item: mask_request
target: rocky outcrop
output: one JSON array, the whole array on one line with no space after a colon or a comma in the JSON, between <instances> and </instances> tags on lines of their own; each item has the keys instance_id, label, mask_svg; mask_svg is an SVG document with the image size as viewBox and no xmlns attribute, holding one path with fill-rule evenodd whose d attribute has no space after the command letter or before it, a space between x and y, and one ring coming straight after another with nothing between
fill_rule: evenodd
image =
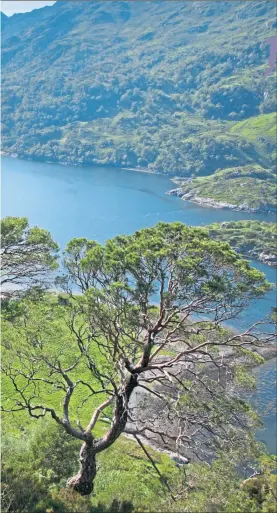
<instances>
[{"instance_id":1,"label":"rocky outcrop","mask_svg":"<svg viewBox=\"0 0 277 513\"><path fill-rule=\"evenodd\" d=\"M277 267L277 255L269 254L268 254L264 251L260 252L254 249L255 250L244 251L240 248L236 247L233 247L234 250L239 253L245 256L245 257L258 260L272 267Z\"/></svg>"},{"instance_id":2,"label":"rocky outcrop","mask_svg":"<svg viewBox=\"0 0 277 513\"><path fill-rule=\"evenodd\" d=\"M264 263L268 265L273 267L277 267L277 256L272 254L267 254L263 251L258 255L257 256L258 259Z\"/></svg>"},{"instance_id":3,"label":"rocky outcrop","mask_svg":"<svg viewBox=\"0 0 277 513\"><path fill-rule=\"evenodd\" d=\"M270 214L275 213L270 210L259 208L254 208L249 206L246 202L238 205L222 201L218 201L212 198L208 197L204 197L198 196L194 192L190 192L184 193L183 187L178 187L167 192L167 194L179 197L185 201L190 201L198 204L205 207L209 207L219 209L230 209L236 211L242 211L246 212L251 213L265 212Z\"/></svg>"},{"instance_id":4,"label":"rocky outcrop","mask_svg":"<svg viewBox=\"0 0 277 513\"><path fill-rule=\"evenodd\" d=\"M182 188L174 188L176 189L169 190L166 194L180 197L183 197L184 194Z\"/></svg>"}]
</instances>

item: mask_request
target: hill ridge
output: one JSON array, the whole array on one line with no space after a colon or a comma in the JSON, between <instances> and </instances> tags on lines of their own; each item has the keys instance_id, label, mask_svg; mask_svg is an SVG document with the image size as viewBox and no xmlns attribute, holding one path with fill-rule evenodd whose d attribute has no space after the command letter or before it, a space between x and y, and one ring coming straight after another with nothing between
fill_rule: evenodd
<instances>
[{"instance_id":1,"label":"hill ridge","mask_svg":"<svg viewBox=\"0 0 277 513\"><path fill-rule=\"evenodd\" d=\"M233 124L260 116L273 113L275 109L274 76L264 77L269 51L267 40L274 31L275 2L184 2L172 2L58 2L52 6L8 18L2 37L3 94L2 99L2 150L26 158L85 165L98 164L144 168L172 175L188 176L214 173L216 169L252 163L268 167L273 166L272 141L266 137L264 143L232 131Z\"/></svg>"}]
</instances>

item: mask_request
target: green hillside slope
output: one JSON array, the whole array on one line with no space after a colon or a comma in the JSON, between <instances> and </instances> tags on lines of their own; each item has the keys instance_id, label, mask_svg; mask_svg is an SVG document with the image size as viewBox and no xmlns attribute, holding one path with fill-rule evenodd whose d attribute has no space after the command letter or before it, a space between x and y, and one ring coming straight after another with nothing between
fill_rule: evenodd
<instances>
[{"instance_id":1,"label":"green hillside slope","mask_svg":"<svg viewBox=\"0 0 277 513\"><path fill-rule=\"evenodd\" d=\"M219 168L256 163L267 168L272 164L273 143L264 124L251 129L257 136L251 137L243 124L246 120L265 114L271 116L275 108L274 97L274 75L264 76L269 52L266 39L274 34L276 6L274 1L232 2L176 2L172 1L134 2L57 2L53 6L5 19L2 28L2 150L27 158L88 165L97 164L138 167L147 167L167 174L184 176L210 174Z\"/></svg>"},{"instance_id":2,"label":"green hillside slope","mask_svg":"<svg viewBox=\"0 0 277 513\"><path fill-rule=\"evenodd\" d=\"M250 258L255 258L260 260L269 265L276 266L277 264L277 227L275 223L271 222L265 222L254 220L248 221L236 221L219 223L215 223L208 226L211 237L217 240L228 242L235 250Z\"/></svg>"},{"instance_id":3,"label":"green hillside slope","mask_svg":"<svg viewBox=\"0 0 277 513\"><path fill-rule=\"evenodd\" d=\"M179 187L169 192L179 196L186 200L190 200L202 204L218 208L229 208L238 210L253 211L276 211L277 206L276 189L276 176L274 172L264 169L257 165L247 165L249 166L231 168L218 171L212 175L207 177L200 177L183 181L177 181Z\"/></svg>"}]
</instances>

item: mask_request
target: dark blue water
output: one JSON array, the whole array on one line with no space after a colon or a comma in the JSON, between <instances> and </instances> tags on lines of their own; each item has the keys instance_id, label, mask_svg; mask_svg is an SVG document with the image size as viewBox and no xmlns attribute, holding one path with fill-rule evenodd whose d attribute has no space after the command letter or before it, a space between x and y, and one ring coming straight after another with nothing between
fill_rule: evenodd
<instances>
[{"instance_id":1,"label":"dark blue water","mask_svg":"<svg viewBox=\"0 0 277 513\"><path fill-rule=\"evenodd\" d=\"M38 163L2 157L2 216L26 216L31 224L48 229L62 249L72 237L85 237L103 242L109 238L121 233L129 234L141 228L153 225L159 221L181 221L189 225L199 226L217 222L248 219L256 219L273 222L274 217L260 214L253 214L208 208L203 208L175 197L164 194L174 186L171 181L163 176L104 167L85 168L79 167L68 167L52 164ZM253 303L235 323L236 328L243 329L267 314L272 306L276 305L275 290ZM257 399L262 406L265 402L259 400L259 393L271 400L276 399L274 382L275 374L274 362L267 362L266 384L261 382ZM261 437L269 440L268 447L276 452L274 441L274 430L276 426L275 412L265 417L270 437L263 433ZM266 274L268 281L276 282L275 270L259 262L253 262L254 266Z\"/></svg>"}]
</instances>

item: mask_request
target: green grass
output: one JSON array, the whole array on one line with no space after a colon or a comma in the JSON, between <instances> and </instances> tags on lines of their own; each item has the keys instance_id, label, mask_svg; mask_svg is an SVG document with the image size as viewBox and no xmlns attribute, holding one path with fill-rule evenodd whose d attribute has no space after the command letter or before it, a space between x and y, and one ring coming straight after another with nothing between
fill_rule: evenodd
<instances>
[{"instance_id":1,"label":"green grass","mask_svg":"<svg viewBox=\"0 0 277 513\"><path fill-rule=\"evenodd\" d=\"M5 315L2 324L3 360L7 361L11 358L9 348L12 348L12 363L14 367L20 366L20 358L15 355L15 348L26 351L38 357L45 355L52 361L55 357L59 359L64 368L69 367L79 355L78 345L67 324L69 320L67 308L58 304L56 295L48 294L38 302L26 301L28 328L24 327L24 316L20 315L11 322ZM87 387L80 385L74 391L70 404L70 420L75 426L78 419L84 427L89 421L94 409L106 399L105 394L91 397L85 402L84 406L80 408L83 399L89 395L89 391ZM65 393L45 383L39 383L37 390L37 397L32 400L32 404L42 404L47 407L53 407L59 416L62 416L62 406ZM28 413L24 411L11 414L3 413L3 424L9 423L9 429L17 429L24 425L28 425L37 421L29 417ZM2 376L2 405L9 409L16 399L20 399L8 377ZM82 360L70 373L71 380L77 380L80 376L92 386L97 384L95 379ZM95 344L92 348L92 355L100 367L104 368L106 362ZM32 340L42 340L43 344L41 348L34 349L29 345ZM47 376L49 371L46 366L42 365L41 370L37 372L37 377ZM104 424L96 427L101 431L94 433L98 436L105 428ZM17 382L22 385L27 383L24 378L19 378ZM33 390L31 386L27 391L27 396L32 396Z\"/></svg>"},{"instance_id":2,"label":"green grass","mask_svg":"<svg viewBox=\"0 0 277 513\"><path fill-rule=\"evenodd\" d=\"M209 482L203 492L203 476L210 477L210 470L207 464L202 466L191 464L186 470L189 477L190 493L188 497L186 475L184 470L177 469L175 463L166 455L147 447L163 478L159 476L143 451L134 441L122 436L112 446L97 456L98 469L93 496L88 498L71 497L76 509L67 509L66 501L63 509L58 511L74 513L78 512L91 513L91 503L97 512L99 503L103 505L106 511L116 499L120 503L129 502L133 507L135 512L172 511L185 511L186 507L195 512L202 510L209 496L209 510L212 508L216 490L217 495L215 503L222 504L226 502L225 482L221 491L222 497L219 502L217 476L215 476L215 488L210 492ZM29 513L42 513L56 510L44 505L67 493L64 489L67 477L77 472L80 441L74 441L63 432L59 438L57 430L51 428L53 420L32 420L26 415L21 412L13 415L5 414L3 418L3 437L5 441L4 462L4 491L8 483L18 487L21 480L28 487L33 486L29 492L35 505L23 510ZM2 360L4 366L11 355L11 362L14 367L19 365L17 350L25 351L27 344L36 347L36 354L45 354L51 359L57 354L63 366L70 365L78 352L76 343L67 326L68 314L66 306L59 305L56 294L46 294L42 300L26 301L22 307L14 302L3 305L2 341L3 345ZM61 395L47 386L41 386L39 392L39 401L61 410ZM16 396L13 388L4 377L2 384L3 397L2 404L6 407ZM94 384L94 380L81 364L69 373L73 380L78 375ZM85 402L82 413L79 417L82 423L89 420L92 409L99 401ZM83 393L73 393L71 419L74 424L76 409L83 398ZM182 493L174 504L164 483L164 479ZM96 346L91 353L98 365L105 365L102 357ZM95 436L101 436L107 428L105 422L99 422L94 432ZM24 490L24 500L28 501L28 490ZM236 476L235 498L239 490ZM229 480L225 477L227 491L230 486ZM226 465L222 468L226 474ZM36 345L41 342L41 349Z\"/></svg>"},{"instance_id":3,"label":"green grass","mask_svg":"<svg viewBox=\"0 0 277 513\"><path fill-rule=\"evenodd\" d=\"M220 202L225 202L239 207L243 205L246 208L251 208L263 211L275 210L277 208L276 189L276 177L274 173L257 165L247 165L247 166L231 168L218 171L211 176L205 177L198 177L189 182L181 182L182 194L189 194L189 200L195 197L202 198L210 198Z\"/></svg>"},{"instance_id":4,"label":"green grass","mask_svg":"<svg viewBox=\"0 0 277 513\"><path fill-rule=\"evenodd\" d=\"M267 140L265 139L271 140L274 144L276 141L276 135L277 113L270 113L246 119L247 120L236 123L230 128L230 133L239 135L249 140L254 141L258 141L261 139Z\"/></svg>"},{"instance_id":5,"label":"green grass","mask_svg":"<svg viewBox=\"0 0 277 513\"><path fill-rule=\"evenodd\" d=\"M92 503L96 504L100 501L108 505L115 499L121 500L125 497L133 503L135 507L140 508L155 504L157 508L168 496L168 491L160 479L157 473L148 459L142 450L136 443L122 437L106 451L99 455L100 468L95 483L95 492L96 496ZM178 474L177 468L167 455L161 454L148 447L146 448L155 462L161 474L172 482L174 482L174 476Z\"/></svg>"},{"instance_id":6,"label":"green grass","mask_svg":"<svg viewBox=\"0 0 277 513\"><path fill-rule=\"evenodd\" d=\"M96 506L100 501L107 507L116 499L120 501L128 500L138 509L142 507L146 508L152 504L161 504L168 494L167 489L145 454L134 440L122 436L109 448L97 457L99 468L95 485L95 493L91 501ZM23 350L26 346L26 337L33 337L37 340L43 331L43 354L47 354L50 358L60 354L60 361L65 366L70 364L78 353L77 346L66 325L67 315L66 307L58 305L56 295L47 294L42 302L28 304L28 330L23 329L22 319L18 318L12 322L4 320L2 324L2 340L4 347L2 357L5 363L9 357L8 343L12 345L13 356L17 347ZM50 417L45 421L30 418L28 414L24 412L4 413L2 419L3 436L7 435L12 439L20 441L23 436L27 436L27 444L40 426L45 428L53 422ZM77 417L83 426L88 422L95 407L104 400L104 396L99 396L86 402L79 412L78 407L87 395L87 389L81 387L74 392L70 405L70 421L76 426ZM54 391L48 386L39 385L39 400L31 400L33 405L37 403L53 407L60 416L62 412L62 402L63 394ZM163 476L173 480L177 469L175 463L166 455L152 449L147 448ZM2 380L2 405L7 408L12 405L18 397L10 381L3 375ZM91 386L96 385L89 371L83 366L79 364L75 370L70 372L71 379L80 378L89 382ZM100 415L100 420L93 431L94 436L99 437L103 435L110 426L102 420ZM99 365L104 365L104 359L96 348L92 354ZM71 473L76 472L78 467L78 451L82 443L76 440L76 468L71 469ZM19 363L14 355L12 363L15 368ZM8 314L5 310L4 317ZM16 384L21 384L19 379ZM103 416L107 415L106 409ZM30 390L30 396L34 390Z\"/></svg>"}]
</instances>

